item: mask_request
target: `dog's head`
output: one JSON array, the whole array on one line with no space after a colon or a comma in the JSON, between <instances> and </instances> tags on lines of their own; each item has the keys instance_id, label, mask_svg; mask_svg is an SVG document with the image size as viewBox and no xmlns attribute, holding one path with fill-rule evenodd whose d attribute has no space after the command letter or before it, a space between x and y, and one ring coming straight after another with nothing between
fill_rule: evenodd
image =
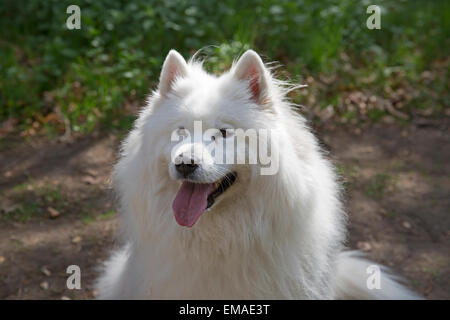
<instances>
[{"instance_id":1,"label":"dog's head","mask_svg":"<svg viewBox=\"0 0 450 320\"><path fill-rule=\"evenodd\" d=\"M278 158L276 152L276 116L275 101L278 97L272 86L271 76L258 55L252 50L247 51L228 72L219 77L206 73L198 62L186 62L178 52L171 50L165 60L160 77L160 83L149 104L150 111L141 120L143 146L148 148L147 154L158 162L168 165L166 173L170 179L167 183L176 184L178 191L174 194L172 207L177 221L180 225L192 227L204 211L214 210L227 202L233 201L233 194L245 192L251 179L256 175L267 175L276 174L278 169Z\"/></svg>"}]
</instances>

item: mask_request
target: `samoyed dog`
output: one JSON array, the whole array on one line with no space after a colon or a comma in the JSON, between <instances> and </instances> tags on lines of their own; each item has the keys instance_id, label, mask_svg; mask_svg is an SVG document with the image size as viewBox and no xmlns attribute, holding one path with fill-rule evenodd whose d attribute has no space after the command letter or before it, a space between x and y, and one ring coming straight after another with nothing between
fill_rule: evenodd
<instances>
[{"instance_id":1,"label":"samoyed dog","mask_svg":"<svg viewBox=\"0 0 450 320\"><path fill-rule=\"evenodd\" d=\"M120 203L120 223L124 246L111 255L96 285L100 299L401 299L418 298L384 268L364 259L358 252L344 250L346 231L346 217L340 198L340 188L334 170L305 121L288 102L286 85L274 78L257 53L251 50L246 51L229 71L218 77L207 73L195 59L188 62L173 49L165 59L157 88L140 114L133 129L123 143L120 159L114 169L112 181ZM251 143L250 135L239 140L239 132L254 132L259 143Z\"/></svg>"}]
</instances>

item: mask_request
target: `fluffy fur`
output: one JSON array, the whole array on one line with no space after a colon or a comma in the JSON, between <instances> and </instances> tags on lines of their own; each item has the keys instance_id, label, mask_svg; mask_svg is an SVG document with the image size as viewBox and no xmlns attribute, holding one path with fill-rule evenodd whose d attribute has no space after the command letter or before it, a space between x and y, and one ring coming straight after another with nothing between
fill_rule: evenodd
<instances>
[{"instance_id":1,"label":"fluffy fur","mask_svg":"<svg viewBox=\"0 0 450 320\"><path fill-rule=\"evenodd\" d=\"M230 71L218 77L205 72L199 63L192 61L188 63L175 51L170 52L164 64L158 89L152 94L136 122L134 128L123 143L120 160L115 167L112 181L120 200L121 228L126 245L111 256L97 284L100 299L334 299L338 298L387 299L400 299L417 297L383 272L381 276L381 290L367 290L366 285L368 263L356 253L342 251L346 230L346 216L342 207L336 175L303 118L294 110L286 99L286 89L280 82L274 79L257 54L251 50L246 52ZM260 128L277 129L275 152L279 152L279 169L276 175L259 175L258 165L238 165L221 168L226 171L235 170L238 174L238 180L222 197L210 212L205 212L191 229L176 224L171 204L181 183L171 175L171 132L180 126L191 128L193 120L202 120L205 126L218 128L224 123L237 128Z\"/></svg>"}]
</instances>

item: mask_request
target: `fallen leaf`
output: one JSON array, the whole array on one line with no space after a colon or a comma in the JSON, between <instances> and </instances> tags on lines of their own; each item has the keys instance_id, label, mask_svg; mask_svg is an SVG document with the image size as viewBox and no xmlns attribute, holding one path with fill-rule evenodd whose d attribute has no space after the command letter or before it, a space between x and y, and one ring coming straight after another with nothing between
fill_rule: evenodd
<instances>
[{"instance_id":1,"label":"fallen leaf","mask_svg":"<svg viewBox=\"0 0 450 320\"><path fill-rule=\"evenodd\" d=\"M94 177L98 176L98 171L94 169L90 168L85 169L84 171L86 174L91 176Z\"/></svg>"},{"instance_id":2,"label":"fallen leaf","mask_svg":"<svg viewBox=\"0 0 450 320\"><path fill-rule=\"evenodd\" d=\"M84 183L93 185L97 183L97 179L91 176L87 175L82 177L82 180Z\"/></svg>"},{"instance_id":3,"label":"fallen leaf","mask_svg":"<svg viewBox=\"0 0 450 320\"><path fill-rule=\"evenodd\" d=\"M15 129L16 125L19 122L14 118L9 118L3 122L2 123L0 126L0 133L9 133L13 131Z\"/></svg>"},{"instance_id":4,"label":"fallen leaf","mask_svg":"<svg viewBox=\"0 0 450 320\"><path fill-rule=\"evenodd\" d=\"M4 256L0 256L0 264L3 264L6 260Z\"/></svg>"},{"instance_id":5,"label":"fallen leaf","mask_svg":"<svg viewBox=\"0 0 450 320\"><path fill-rule=\"evenodd\" d=\"M361 250L365 252L367 252L371 250L372 248L371 244L369 242L361 241L357 243L357 247Z\"/></svg>"},{"instance_id":6,"label":"fallen leaf","mask_svg":"<svg viewBox=\"0 0 450 320\"><path fill-rule=\"evenodd\" d=\"M41 270L41 272L47 276L50 276L51 275L51 271L45 266L42 266L40 270Z\"/></svg>"},{"instance_id":7,"label":"fallen leaf","mask_svg":"<svg viewBox=\"0 0 450 320\"><path fill-rule=\"evenodd\" d=\"M47 290L49 287L49 285L47 281L44 281L40 283L40 287L44 290Z\"/></svg>"},{"instance_id":8,"label":"fallen leaf","mask_svg":"<svg viewBox=\"0 0 450 320\"><path fill-rule=\"evenodd\" d=\"M48 207L47 210L51 219L59 218L58 217L62 214L59 211L51 207Z\"/></svg>"},{"instance_id":9,"label":"fallen leaf","mask_svg":"<svg viewBox=\"0 0 450 320\"><path fill-rule=\"evenodd\" d=\"M80 236L76 236L72 239L72 243L76 243L74 244L79 243L80 243L82 239Z\"/></svg>"},{"instance_id":10,"label":"fallen leaf","mask_svg":"<svg viewBox=\"0 0 450 320\"><path fill-rule=\"evenodd\" d=\"M411 228L411 224L409 222L405 221L402 223L402 226L407 229L410 229Z\"/></svg>"}]
</instances>

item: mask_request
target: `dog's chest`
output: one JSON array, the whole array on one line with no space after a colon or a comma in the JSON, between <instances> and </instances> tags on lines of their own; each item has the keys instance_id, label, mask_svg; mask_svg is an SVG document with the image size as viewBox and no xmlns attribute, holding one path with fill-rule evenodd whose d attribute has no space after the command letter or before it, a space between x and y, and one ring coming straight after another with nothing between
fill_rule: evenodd
<instances>
[{"instance_id":1,"label":"dog's chest","mask_svg":"<svg viewBox=\"0 0 450 320\"><path fill-rule=\"evenodd\" d=\"M286 281L286 275L278 270L274 265L267 263L267 260L260 257L252 257L252 252L245 255L232 254L227 257L219 255L213 256L189 255L173 252L163 255L153 252L143 261L134 263L147 266L141 273L146 275L146 279L141 281L139 285L141 287L138 291L146 298L151 299L244 299L270 298L274 299L283 298L302 298L303 294L294 283ZM290 276L298 281L303 277L299 275L291 274Z\"/></svg>"}]
</instances>

